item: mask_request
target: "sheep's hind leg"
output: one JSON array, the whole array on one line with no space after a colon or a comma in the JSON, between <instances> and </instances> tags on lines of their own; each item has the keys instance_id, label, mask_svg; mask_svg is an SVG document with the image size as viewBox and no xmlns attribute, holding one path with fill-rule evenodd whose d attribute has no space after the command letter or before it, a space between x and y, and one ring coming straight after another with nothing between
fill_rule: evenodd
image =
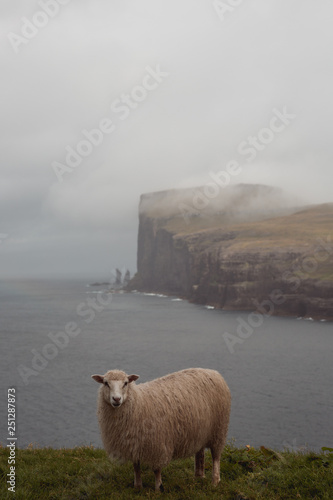
<instances>
[{"instance_id":1,"label":"sheep's hind leg","mask_svg":"<svg viewBox=\"0 0 333 500\"><path fill-rule=\"evenodd\" d=\"M211 448L211 452L213 461L212 479L212 483L215 487L220 481L220 463L221 451L217 451Z\"/></svg>"},{"instance_id":2,"label":"sheep's hind leg","mask_svg":"<svg viewBox=\"0 0 333 500\"><path fill-rule=\"evenodd\" d=\"M204 477L205 473L204 474L205 455L205 449L203 448L195 454L195 476L202 477Z\"/></svg>"},{"instance_id":3,"label":"sheep's hind leg","mask_svg":"<svg viewBox=\"0 0 333 500\"><path fill-rule=\"evenodd\" d=\"M139 489L142 488L142 483L140 466L140 462L138 462L133 464L134 466L134 487Z\"/></svg>"},{"instance_id":4,"label":"sheep's hind leg","mask_svg":"<svg viewBox=\"0 0 333 500\"><path fill-rule=\"evenodd\" d=\"M164 491L164 488L162 484L161 472L161 468L154 470L155 478L155 491Z\"/></svg>"}]
</instances>

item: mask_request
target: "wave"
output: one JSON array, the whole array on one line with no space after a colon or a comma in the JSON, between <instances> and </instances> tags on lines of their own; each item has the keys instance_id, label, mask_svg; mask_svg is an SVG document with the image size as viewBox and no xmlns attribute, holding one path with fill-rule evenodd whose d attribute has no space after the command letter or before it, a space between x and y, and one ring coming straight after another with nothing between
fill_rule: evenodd
<instances>
[{"instance_id":1,"label":"wave","mask_svg":"<svg viewBox=\"0 0 333 500\"><path fill-rule=\"evenodd\" d=\"M162 294L152 293L144 292L143 295L148 296L153 296L161 298L165 298L169 296Z\"/></svg>"}]
</instances>

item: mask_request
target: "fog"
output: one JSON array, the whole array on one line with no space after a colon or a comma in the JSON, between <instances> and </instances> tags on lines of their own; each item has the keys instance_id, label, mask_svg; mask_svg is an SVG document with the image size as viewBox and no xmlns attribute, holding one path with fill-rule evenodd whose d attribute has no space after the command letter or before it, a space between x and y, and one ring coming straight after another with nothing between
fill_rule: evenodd
<instances>
[{"instance_id":1,"label":"fog","mask_svg":"<svg viewBox=\"0 0 333 500\"><path fill-rule=\"evenodd\" d=\"M0 277L86 277L90 279L108 279L116 267L135 271L139 200L142 193L198 186L220 181L220 187L243 183L265 184L283 189L288 199L303 204L333 201L331 140L333 69L332 51L333 35L331 24L333 4L328 0L317 3L309 0L252 0L240 2L191 0L160 2L153 0L112 2L105 0L31 0L19 1L3 0L0 7L1 56Z\"/></svg>"}]
</instances>

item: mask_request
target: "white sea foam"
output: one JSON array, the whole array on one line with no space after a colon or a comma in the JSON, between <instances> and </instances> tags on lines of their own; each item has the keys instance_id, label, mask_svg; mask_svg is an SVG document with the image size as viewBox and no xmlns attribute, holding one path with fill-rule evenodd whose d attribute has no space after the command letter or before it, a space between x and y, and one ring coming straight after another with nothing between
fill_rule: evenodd
<instances>
[{"instance_id":1,"label":"white sea foam","mask_svg":"<svg viewBox=\"0 0 333 500\"><path fill-rule=\"evenodd\" d=\"M160 298L164 298L168 296L163 294L151 293L146 292L142 295L149 296L154 296Z\"/></svg>"}]
</instances>

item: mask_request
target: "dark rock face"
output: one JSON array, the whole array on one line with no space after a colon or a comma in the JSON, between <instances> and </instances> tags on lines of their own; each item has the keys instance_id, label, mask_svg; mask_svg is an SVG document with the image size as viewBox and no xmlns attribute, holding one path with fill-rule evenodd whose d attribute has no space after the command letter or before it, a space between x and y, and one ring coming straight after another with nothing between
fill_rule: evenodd
<instances>
[{"instance_id":1,"label":"dark rock face","mask_svg":"<svg viewBox=\"0 0 333 500\"><path fill-rule=\"evenodd\" d=\"M272 253L264 255L254 252L238 254L226 259L221 258L216 261L208 260L206 271L201 275L197 275L197 282L188 295L190 299L197 303L213 305L217 308L232 310L246 310L257 311L263 314L290 315L300 317L333 318L333 282L314 279L307 273L299 273L297 263L303 261L305 257L301 254L284 252ZM295 270L289 272L288 267Z\"/></svg>"},{"instance_id":2,"label":"dark rock face","mask_svg":"<svg viewBox=\"0 0 333 500\"><path fill-rule=\"evenodd\" d=\"M288 215L244 223L240 223L224 222L223 215L210 226L212 218L196 218L186 225L182 225L178 214L163 215L141 210L139 222L138 249L138 272L129 285L133 289L180 295L194 302L228 310L242 310L257 311L263 314L271 314L333 319L333 204L326 204L297 211Z\"/></svg>"},{"instance_id":3,"label":"dark rock face","mask_svg":"<svg viewBox=\"0 0 333 500\"><path fill-rule=\"evenodd\" d=\"M165 291L173 294L186 294L189 289L189 278L191 273L190 266L190 254L186 244L182 239L173 237L175 236L162 227L158 227L158 221L142 215L140 217L138 243L138 274L132 284L138 283L136 288L154 291Z\"/></svg>"}]
</instances>

